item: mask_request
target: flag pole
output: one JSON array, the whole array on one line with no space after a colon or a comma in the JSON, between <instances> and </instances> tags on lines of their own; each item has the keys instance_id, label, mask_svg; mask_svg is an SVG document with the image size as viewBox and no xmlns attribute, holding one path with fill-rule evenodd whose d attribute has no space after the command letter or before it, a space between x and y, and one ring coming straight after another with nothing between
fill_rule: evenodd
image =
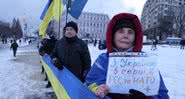
<instances>
[{"instance_id":1,"label":"flag pole","mask_svg":"<svg viewBox=\"0 0 185 99\"><path fill-rule=\"evenodd\" d=\"M67 23L68 16L69 4L69 0L65 0L67 1L66 6L66 25Z\"/></svg>"},{"instance_id":2,"label":"flag pole","mask_svg":"<svg viewBox=\"0 0 185 99\"><path fill-rule=\"evenodd\" d=\"M62 1L61 3L62 0L60 0L59 7L59 30L58 28L59 35L59 39L60 37L60 31L61 19L61 5Z\"/></svg>"}]
</instances>

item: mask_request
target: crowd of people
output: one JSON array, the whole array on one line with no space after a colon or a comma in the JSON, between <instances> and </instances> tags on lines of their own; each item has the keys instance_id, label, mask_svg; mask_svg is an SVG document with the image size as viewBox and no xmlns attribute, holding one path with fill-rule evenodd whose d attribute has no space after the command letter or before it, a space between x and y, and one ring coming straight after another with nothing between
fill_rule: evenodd
<instances>
[{"instance_id":1,"label":"crowd of people","mask_svg":"<svg viewBox=\"0 0 185 99\"><path fill-rule=\"evenodd\" d=\"M39 52L41 56L47 54L51 56L51 60L55 67L62 71L64 65L69 71L70 71L96 95L101 98L103 98L106 96L110 97L112 99L169 99L168 92L168 91L163 81L162 75L159 72L160 78L160 84L159 88L158 95L152 96L147 96L141 92L137 90L133 89L131 89L129 94L110 93L109 87L106 84L106 78L108 66L109 58L109 53L116 52L142 52L142 37L143 35L141 25L139 20L137 16L132 14L126 13L121 13L114 16L109 23L106 34L106 38L107 52L100 55L99 56L93 64L91 67L91 59L89 50L86 43L83 40L79 39L77 35L78 31L78 26L75 22L71 21L67 23L63 29L63 36L60 40L56 40L53 36L48 36L51 38L47 39L46 38L41 41L41 47L39 48ZM157 45L158 41L156 39L153 43L153 48L151 49L157 49L156 45ZM97 40L94 44L95 47L97 42Z\"/></svg>"}]
</instances>

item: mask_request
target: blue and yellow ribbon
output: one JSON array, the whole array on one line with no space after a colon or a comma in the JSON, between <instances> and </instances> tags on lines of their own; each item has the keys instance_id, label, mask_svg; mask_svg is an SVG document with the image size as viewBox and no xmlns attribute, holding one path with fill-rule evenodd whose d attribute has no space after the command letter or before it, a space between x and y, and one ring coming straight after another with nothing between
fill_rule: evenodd
<instances>
[{"instance_id":1,"label":"blue and yellow ribbon","mask_svg":"<svg viewBox=\"0 0 185 99\"><path fill-rule=\"evenodd\" d=\"M51 62L51 59L49 55L44 55L46 56L42 56L41 59L42 65L43 65L46 72L56 95L58 99L101 99L98 97L90 90L68 70L64 67L62 70L58 70Z\"/></svg>"}]
</instances>

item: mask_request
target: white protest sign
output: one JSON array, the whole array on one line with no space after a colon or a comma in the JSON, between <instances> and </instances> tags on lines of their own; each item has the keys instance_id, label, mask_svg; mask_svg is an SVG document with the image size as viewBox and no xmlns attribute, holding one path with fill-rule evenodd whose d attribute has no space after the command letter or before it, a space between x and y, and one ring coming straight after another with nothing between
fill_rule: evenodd
<instances>
[{"instance_id":1,"label":"white protest sign","mask_svg":"<svg viewBox=\"0 0 185 99\"><path fill-rule=\"evenodd\" d=\"M143 93L147 96L157 95L159 90L160 80L159 72L157 68L156 69L157 64L156 57L144 56L144 57L141 55L126 55L122 53L122 54L111 53L110 55L109 53L109 61L107 77L106 83L109 87L110 88L110 92L113 93L129 94L129 90L132 89L138 90L139 91Z\"/></svg>"}]
</instances>

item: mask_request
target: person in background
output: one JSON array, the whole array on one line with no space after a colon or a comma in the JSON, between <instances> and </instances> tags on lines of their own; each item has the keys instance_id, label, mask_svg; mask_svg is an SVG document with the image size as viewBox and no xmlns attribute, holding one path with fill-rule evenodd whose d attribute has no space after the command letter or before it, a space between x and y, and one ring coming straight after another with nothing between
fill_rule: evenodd
<instances>
[{"instance_id":1,"label":"person in background","mask_svg":"<svg viewBox=\"0 0 185 99\"><path fill-rule=\"evenodd\" d=\"M139 20L137 16L132 14L126 13L121 13L116 15L115 15L110 22L107 29L106 36L107 52L100 55L99 56L94 63L91 68L86 77L86 81L85 83L91 91L95 93L95 95L99 96L99 97L103 98L106 96L110 97L112 99L169 99L168 92L167 88L166 88L161 75L160 76L160 86L159 90L158 95L154 96L145 96L143 93L133 89L129 90L130 94L123 94L109 93L109 88L106 84L106 79L108 66L109 58L109 53L114 52L141 52L142 50L142 37L143 37L141 25Z\"/></svg>"},{"instance_id":2,"label":"person in background","mask_svg":"<svg viewBox=\"0 0 185 99\"><path fill-rule=\"evenodd\" d=\"M63 67L61 66L64 66L70 71L80 80L83 82L85 81L85 77L90 68L91 62L90 54L86 43L82 40L77 37L78 29L78 27L76 23L72 21L71 21L67 23L63 30L64 32L64 34L63 38L58 41L57 42L55 47L54 52L52 56L52 62L57 68L61 70Z\"/></svg>"},{"instance_id":3,"label":"person in background","mask_svg":"<svg viewBox=\"0 0 185 99\"><path fill-rule=\"evenodd\" d=\"M19 47L16 41L17 40L14 40L10 47L10 50L13 49L13 56L16 57L17 48Z\"/></svg>"},{"instance_id":4,"label":"person in background","mask_svg":"<svg viewBox=\"0 0 185 99\"><path fill-rule=\"evenodd\" d=\"M154 50L158 50L157 49L158 40L156 38L154 41Z\"/></svg>"},{"instance_id":5,"label":"person in background","mask_svg":"<svg viewBox=\"0 0 185 99\"><path fill-rule=\"evenodd\" d=\"M98 39L95 39L94 41L94 45L96 48L97 40Z\"/></svg>"},{"instance_id":6,"label":"person in background","mask_svg":"<svg viewBox=\"0 0 185 99\"><path fill-rule=\"evenodd\" d=\"M185 39L182 39L180 42L180 49L183 49L184 50L185 43Z\"/></svg>"},{"instance_id":7,"label":"person in background","mask_svg":"<svg viewBox=\"0 0 185 99\"><path fill-rule=\"evenodd\" d=\"M21 44L21 38L19 41L19 44Z\"/></svg>"}]
</instances>

